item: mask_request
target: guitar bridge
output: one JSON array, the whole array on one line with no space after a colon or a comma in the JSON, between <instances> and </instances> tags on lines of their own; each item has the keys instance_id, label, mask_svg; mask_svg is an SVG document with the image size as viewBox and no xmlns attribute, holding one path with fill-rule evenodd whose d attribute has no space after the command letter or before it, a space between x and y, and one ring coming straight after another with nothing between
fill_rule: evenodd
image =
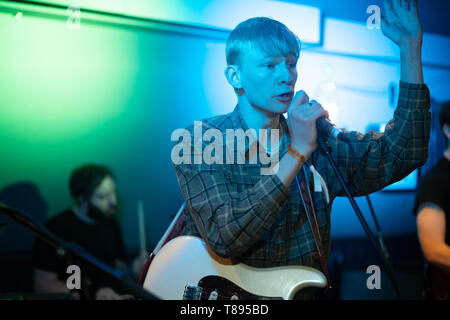
<instances>
[{"instance_id":1,"label":"guitar bridge","mask_svg":"<svg viewBox=\"0 0 450 320\"><path fill-rule=\"evenodd\" d=\"M185 288L183 296L183 300L199 300L201 299L202 291L203 290L201 287L197 286L190 285L186 285Z\"/></svg>"}]
</instances>

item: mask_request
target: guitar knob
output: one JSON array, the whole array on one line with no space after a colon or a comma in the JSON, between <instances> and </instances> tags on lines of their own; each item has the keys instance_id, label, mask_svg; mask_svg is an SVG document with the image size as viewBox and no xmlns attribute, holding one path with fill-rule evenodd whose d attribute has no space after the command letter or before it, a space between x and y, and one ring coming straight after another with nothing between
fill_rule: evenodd
<instances>
[{"instance_id":1,"label":"guitar knob","mask_svg":"<svg viewBox=\"0 0 450 320\"><path fill-rule=\"evenodd\" d=\"M218 292L215 290L213 290L210 295L208 299L209 300L218 300Z\"/></svg>"}]
</instances>

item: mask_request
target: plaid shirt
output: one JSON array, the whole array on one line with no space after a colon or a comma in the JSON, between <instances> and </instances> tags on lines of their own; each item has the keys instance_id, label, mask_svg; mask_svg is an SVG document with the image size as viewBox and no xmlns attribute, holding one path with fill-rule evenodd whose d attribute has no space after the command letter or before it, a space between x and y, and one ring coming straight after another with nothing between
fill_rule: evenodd
<instances>
[{"instance_id":1,"label":"plaid shirt","mask_svg":"<svg viewBox=\"0 0 450 320\"><path fill-rule=\"evenodd\" d=\"M304 265L321 269L312 232L295 181L287 188L276 175L262 175L260 170L262 166L259 162L255 164L179 164L174 166L180 188L189 212L183 234L199 236L218 254L255 267L268 267L284 265ZM426 161L427 157L430 123L429 104L429 93L426 85L412 84L400 82L398 105L393 118L387 125L384 133L370 131L365 134L352 131L346 133L356 153L356 160L360 167L369 192L374 192L390 184L403 178ZM310 187L324 250L328 257L330 250L330 215L332 202L335 197L345 195L336 175L325 157L317 151L312 154L309 160L324 179L328 188L330 201L326 201L324 192L315 192L312 183ZM349 147L346 143L329 139L332 149L332 156L355 197L363 194ZM231 113L203 120L202 125L203 132L208 129L213 128L226 135L226 129L248 129L238 106ZM286 119L281 114L279 128L283 137L280 149L280 159L284 156L290 143ZM247 152L248 145L245 150L238 150L235 143L235 152ZM194 126L187 127L192 136ZM208 143L203 142L203 150ZM307 169L307 174L312 175L311 171Z\"/></svg>"}]
</instances>

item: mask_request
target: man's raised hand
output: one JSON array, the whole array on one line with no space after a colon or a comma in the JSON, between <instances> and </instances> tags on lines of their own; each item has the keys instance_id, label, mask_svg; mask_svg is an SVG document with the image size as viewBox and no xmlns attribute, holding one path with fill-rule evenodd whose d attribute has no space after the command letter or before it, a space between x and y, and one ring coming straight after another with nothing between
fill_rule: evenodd
<instances>
[{"instance_id":1,"label":"man's raised hand","mask_svg":"<svg viewBox=\"0 0 450 320\"><path fill-rule=\"evenodd\" d=\"M423 34L418 15L417 8L417 0L384 0L384 14L381 20L381 27L383 34L397 44L400 48L405 47L417 46L420 48L422 41L422 36Z\"/></svg>"}]
</instances>

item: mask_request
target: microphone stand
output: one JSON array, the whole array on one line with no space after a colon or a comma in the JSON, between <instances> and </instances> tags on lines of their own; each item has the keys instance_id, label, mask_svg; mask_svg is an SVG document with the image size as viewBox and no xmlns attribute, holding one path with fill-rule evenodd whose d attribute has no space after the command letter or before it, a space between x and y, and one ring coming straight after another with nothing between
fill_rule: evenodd
<instances>
[{"instance_id":1,"label":"microphone stand","mask_svg":"<svg viewBox=\"0 0 450 320\"><path fill-rule=\"evenodd\" d=\"M135 283L123 272L104 263L88 253L83 249L75 244L67 242L54 234L28 216L0 203L0 212L10 218L35 234L41 239L56 249L59 255L74 258L79 261L88 266L87 270L91 272L99 272L105 276L112 279L117 283L128 293L143 300L158 300L159 298Z\"/></svg>"},{"instance_id":2,"label":"microphone stand","mask_svg":"<svg viewBox=\"0 0 450 320\"><path fill-rule=\"evenodd\" d=\"M318 140L318 144L321 154L325 156L328 160L330 164L335 172L349 200L351 205L357 216L370 241L382 262L389 278L399 298L402 299L402 296L397 282L394 273L393 269L390 263L389 256L386 250L384 245L381 245L381 249L377 244L376 240L363 216L348 187L345 182L341 173L334 160L331 156L332 149L328 141L321 135L319 135ZM379 229L379 235L381 232Z\"/></svg>"}]
</instances>

